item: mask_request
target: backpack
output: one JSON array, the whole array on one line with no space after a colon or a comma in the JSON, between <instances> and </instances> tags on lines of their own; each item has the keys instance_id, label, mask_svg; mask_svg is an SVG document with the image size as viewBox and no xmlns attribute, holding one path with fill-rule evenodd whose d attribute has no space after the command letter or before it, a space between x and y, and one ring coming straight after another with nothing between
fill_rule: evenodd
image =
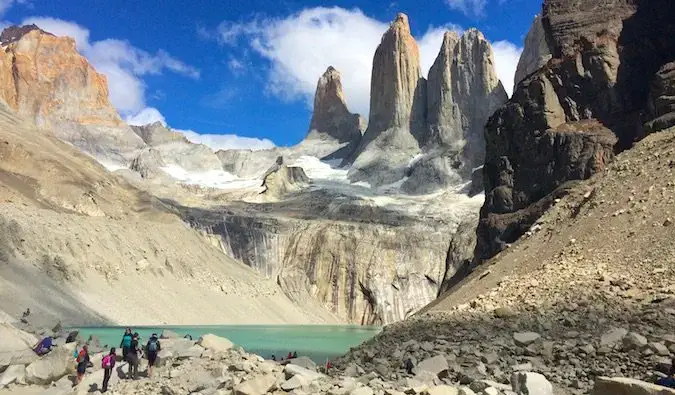
<instances>
[{"instance_id":1,"label":"backpack","mask_svg":"<svg viewBox=\"0 0 675 395\"><path fill-rule=\"evenodd\" d=\"M158 348L157 345L157 341L152 341L152 340L148 343L147 350L149 352L156 352Z\"/></svg>"},{"instance_id":2,"label":"backpack","mask_svg":"<svg viewBox=\"0 0 675 395\"><path fill-rule=\"evenodd\" d=\"M107 368L111 368L112 366L112 362L113 356L111 355L107 355L103 357L102 362L102 368L106 369Z\"/></svg>"},{"instance_id":3,"label":"backpack","mask_svg":"<svg viewBox=\"0 0 675 395\"><path fill-rule=\"evenodd\" d=\"M76 361L79 363L81 363L85 362L86 358L86 352L83 350L81 350L80 353L79 353Z\"/></svg>"}]
</instances>

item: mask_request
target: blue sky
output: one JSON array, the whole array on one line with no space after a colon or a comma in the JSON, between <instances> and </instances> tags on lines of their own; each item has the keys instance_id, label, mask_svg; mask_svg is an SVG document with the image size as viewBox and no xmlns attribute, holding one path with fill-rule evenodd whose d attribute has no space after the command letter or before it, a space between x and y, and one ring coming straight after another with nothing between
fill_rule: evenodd
<instances>
[{"instance_id":1,"label":"blue sky","mask_svg":"<svg viewBox=\"0 0 675 395\"><path fill-rule=\"evenodd\" d=\"M382 33L398 12L408 13L412 30L420 45L424 74L439 51L443 30L478 27L494 45L499 77L510 92L514 68L526 34L542 3L536 0L458 0L338 1L294 0L198 1L178 0L114 1L44 0L0 0L3 24L34 22L54 34L75 36L79 49L99 71L108 76L113 103L124 117L137 122L162 119L173 128L197 132L188 134L192 140L208 143L217 148L238 147L263 147L270 144L291 145L300 141L306 133L311 113L311 102L316 82L324 70L331 64L342 72L348 105L352 111L367 114L370 71L372 55ZM224 136L230 134L254 138L250 140Z\"/></svg>"}]
</instances>

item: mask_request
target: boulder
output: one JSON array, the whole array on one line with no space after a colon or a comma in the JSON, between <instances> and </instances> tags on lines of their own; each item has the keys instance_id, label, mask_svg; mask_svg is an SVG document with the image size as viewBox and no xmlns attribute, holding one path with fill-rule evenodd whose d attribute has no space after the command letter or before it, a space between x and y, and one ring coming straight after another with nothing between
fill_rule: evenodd
<instances>
[{"instance_id":1,"label":"boulder","mask_svg":"<svg viewBox=\"0 0 675 395\"><path fill-rule=\"evenodd\" d=\"M601 337L600 343L601 347L614 347L623 341L624 337L628 334L628 330L623 328L614 328L604 333Z\"/></svg>"},{"instance_id":2,"label":"boulder","mask_svg":"<svg viewBox=\"0 0 675 395\"><path fill-rule=\"evenodd\" d=\"M438 386L432 387L423 392L423 394L428 395L458 395L459 393L459 389L455 387L453 387L446 385L442 385Z\"/></svg>"},{"instance_id":3,"label":"boulder","mask_svg":"<svg viewBox=\"0 0 675 395\"><path fill-rule=\"evenodd\" d=\"M309 385L312 381L308 379L301 375L295 375L280 385L281 389L288 392L301 387Z\"/></svg>"},{"instance_id":4,"label":"boulder","mask_svg":"<svg viewBox=\"0 0 675 395\"><path fill-rule=\"evenodd\" d=\"M423 372L427 372L431 373L440 378L447 377L449 367L447 361L444 356L439 355L434 357L426 359L422 361L414 368L413 372L417 375Z\"/></svg>"},{"instance_id":5,"label":"boulder","mask_svg":"<svg viewBox=\"0 0 675 395\"><path fill-rule=\"evenodd\" d=\"M30 384L46 385L58 380L70 373L72 373L74 369L73 353L75 349L75 343L70 343L62 347L56 347L50 353L27 366L26 371L26 381Z\"/></svg>"},{"instance_id":6,"label":"boulder","mask_svg":"<svg viewBox=\"0 0 675 395\"><path fill-rule=\"evenodd\" d=\"M511 383L513 391L520 395L553 395L553 388L551 383L541 374L529 372L520 372L512 374L511 378Z\"/></svg>"},{"instance_id":7,"label":"boulder","mask_svg":"<svg viewBox=\"0 0 675 395\"><path fill-rule=\"evenodd\" d=\"M647 339L643 336L639 334L634 332L630 332L622 339L623 345L623 350L641 349L648 344Z\"/></svg>"},{"instance_id":8,"label":"boulder","mask_svg":"<svg viewBox=\"0 0 675 395\"><path fill-rule=\"evenodd\" d=\"M287 380L294 376L299 375L311 381L317 380L326 376L315 371L310 370L296 365L290 364L285 366L284 373Z\"/></svg>"},{"instance_id":9,"label":"boulder","mask_svg":"<svg viewBox=\"0 0 675 395\"><path fill-rule=\"evenodd\" d=\"M0 324L0 371L9 366L14 365L26 365L38 359L38 357L31 348L38 343L38 339L30 333L20 330L9 324Z\"/></svg>"},{"instance_id":10,"label":"boulder","mask_svg":"<svg viewBox=\"0 0 675 395\"><path fill-rule=\"evenodd\" d=\"M233 395L264 395L274 387L276 383L277 379L276 375L272 374L268 374L256 378L245 381L235 387L233 391Z\"/></svg>"},{"instance_id":11,"label":"boulder","mask_svg":"<svg viewBox=\"0 0 675 395\"><path fill-rule=\"evenodd\" d=\"M348 395L372 395L375 393L374 392L371 388L367 387L360 387L358 388L354 389L348 393L350 394Z\"/></svg>"},{"instance_id":12,"label":"boulder","mask_svg":"<svg viewBox=\"0 0 675 395\"><path fill-rule=\"evenodd\" d=\"M156 363L157 367L165 366L167 365L169 361L173 358L173 354L170 350L163 349L158 352Z\"/></svg>"},{"instance_id":13,"label":"boulder","mask_svg":"<svg viewBox=\"0 0 675 395\"><path fill-rule=\"evenodd\" d=\"M186 358L201 357L202 353L204 352L204 348L200 345L196 345L194 341L187 339L166 339L161 342L162 347L162 351L166 351L171 353L172 357L181 359Z\"/></svg>"},{"instance_id":14,"label":"boulder","mask_svg":"<svg viewBox=\"0 0 675 395\"><path fill-rule=\"evenodd\" d=\"M301 356L301 357L291 359L289 363L298 366L300 366L306 369L313 370L315 371L317 368L317 364L308 357Z\"/></svg>"},{"instance_id":15,"label":"boulder","mask_svg":"<svg viewBox=\"0 0 675 395\"><path fill-rule=\"evenodd\" d=\"M591 395L675 395L675 390L666 388L653 384L634 379L626 378L617 378L599 377L596 381Z\"/></svg>"},{"instance_id":16,"label":"boulder","mask_svg":"<svg viewBox=\"0 0 675 395\"><path fill-rule=\"evenodd\" d=\"M225 352L230 350L234 345L231 341L225 338L221 337L211 334L206 334L199 339L198 344L202 347L207 350L211 350L215 352Z\"/></svg>"},{"instance_id":17,"label":"boulder","mask_svg":"<svg viewBox=\"0 0 675 395\"><path fill-rule=\"evenodd\" d=\"M5 371L0 375L0 389L5 387L12 383L23 384L25 383L26 370L24 365L12 365L7 367Z\"/></svg>"},{"instance_id":18,"label":"boulder","mask_svg":"<svg viewBox=\"0 0 675 395\"><path fill-rule=\"evenodd\" d=\"M533 332L523 332L519 333L514 333L513 336L515 344L522 347L526 347L540 339L541 335L537 333Z\"/></svg>"}]
</instances>

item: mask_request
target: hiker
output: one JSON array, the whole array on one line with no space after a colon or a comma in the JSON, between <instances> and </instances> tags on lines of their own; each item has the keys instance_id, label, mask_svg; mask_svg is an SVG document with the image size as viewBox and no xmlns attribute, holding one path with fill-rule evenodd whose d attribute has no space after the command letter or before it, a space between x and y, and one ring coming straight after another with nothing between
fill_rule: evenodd
<instances>
[{"instance_id":1,"label":"hiker","mask_svg":"<svg viewBox=\"0 0 675 395\"><path fill-rule=\"evenodd\" d=\"M289 352L286 359L288 360L293 359L293 356L291 352Z\"/></svg>"},{"instance_id":2,"label":"hiker","mask_svg":"<svg viewBox=\"0 0 675 395\"><path fill-rule=\"evenodd\" d=\"M271 360L274 361L276 361L276 357L273 353L271 356Z\"/></svg>"},{"instance_id":3,"label":"hiker","mask_svg":"<svg viewBox=\"0 0 675 395\"><path fill-rule=\"evenodd\" d=\"M90 362L90 357L88 351L88 345L84 344L82 348L78 354L76 361L77 361L77 380L76 384L79 385L82 381L84 377L87 368Z\"/></svg>"},{"instance_id":4,"label":"hiker","mask_svg":"<svg viewBox=\"0 0 675 395\"><path fill-rule=\"evenodd\" d=\"M407 374L412 375L413 373L414 364L410 358L409 358L404 361L404 367L407 373Z\"/></svg>"},{"instance_id":5,"label":"hiker","mask_svg":"<svg viewBox=\"0 0 675 395\"><path fill-rule=\"evenodd\" d=\"M184 339L187 339L191 341L193 340L192 336L190 334L186 334L184 337Z\"/></svg>"},{"instance_id":6,"label":"hiker","mask_svg":"<svg viewBox=\"0 0 675 395\"><path fill-rule=\"evenodd\" d=\"M673 359L672 359L670 371L670 375L662 378L656 381L656 384L664 387L671 388L675 389L675 358Z\"/></svg>"},{"instance_id":7,"label":"hiker","mask_svg":"<svg viewBox=\"0 0 675 395\"><path fill-rule=\"evenodd\" d=\"M296 351L294 351L292 355L292 357L293 359L298 358L298 355Z\"/></svg>"},{"instance_id":8,"label":"hiker","mask_svg":"<svg viewBox=\"0 0 675 395\"><path fill-rule=\"evenodd\" d=\"M42 356L50 352L53 345L53 340L51 336L46 336L48 337L43 338L40 342L33 347L34 352L38 355Z\"/></svg>"},{"instance_id":9,"label":"hiker","mask_svg":"<svg viewBox=\"0 0 675 395\"><path fill-rule=\"evenodd\" d=\"M104 370L104 377L102 385L102 391L103 393L107 392L109 380L110 380L112 373L114 367L116 362L116 349L113 347L108 355L104 356L102 360L102 367Z\"/></svg>"},{"instance_id":10,"label":"hiker","mask_svg":"<svg viewBox=\"0 0 675 395\"><path fill-rule=\"evenodd\" d=\"M329 371L329 370L333 368L333 366L329 360L327 360L325 369L327 374Z\"/></svg>"},{"instance_id":11,"label":"hiker","mask_svg":"<svg viewBox=\"0 0 675 395\"><path fill-rule=\"evenodd\" d=\"M137 379L139 362L140 357L139 353L141 352L139 344L140 344L140 337L138 333L134 333L132 339L130 347L127 356L126 360L129 364L128 378L133 379Z\"/></svg>"},{"instance_id":12,"label":"hiker","mask_svg":"<svg viewBox=\"0 0 675 395\"><path fill-rule=\"evenodd\" d=\"M146 346L146 350L148 362L147 376L152 377L153 368L157 359L158 353L161 349L161 345L156 334L153 333L148 342Z\"/></svg>"},{"instance_id":13,"label":"hiker","mask_svg":"<svg viewBox=\"0 0 675 395\"><path fill-rule=\"evenodd\" d=\"M131 328L127 328L123 336L122 340L120 344L120 348L122 349L122 357L125 362L128 354L130 350L133 337L132 333Z\"/></svg>"}]
</instances>

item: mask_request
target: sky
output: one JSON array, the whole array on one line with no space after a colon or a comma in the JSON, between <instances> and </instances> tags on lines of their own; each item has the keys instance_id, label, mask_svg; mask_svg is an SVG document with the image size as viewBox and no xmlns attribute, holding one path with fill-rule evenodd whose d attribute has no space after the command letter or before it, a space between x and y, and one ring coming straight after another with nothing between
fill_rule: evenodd
<instances>
[{"instance_id":1,"label":"sky","mask_svg":"<svg viewBox=\"0 0 675 395\"><path fill-rule=\"evenodd\" d=\"M34 23L50 33L74 37L79 51L109 80L111 102L129 123L138 124L160 121L175 129L184 131L191 141L204 143L215 148L245 148L256 149L297 144L306 135L311 115L313 98L318 78L330 64L341 72L347 104L351 111L367 116L368 110L372 57L382 35L399 11L408 14L412 32L420 45L422 73L426 75L440 48L444 31L478 28L493 45L497 72L508 92L512 90L514 73L527 31L541 7L540 0L352 0L330 1L308 0L135 0L92 1L70 0L0 0L1 25Z\"/></svg>"}]
</instances>

